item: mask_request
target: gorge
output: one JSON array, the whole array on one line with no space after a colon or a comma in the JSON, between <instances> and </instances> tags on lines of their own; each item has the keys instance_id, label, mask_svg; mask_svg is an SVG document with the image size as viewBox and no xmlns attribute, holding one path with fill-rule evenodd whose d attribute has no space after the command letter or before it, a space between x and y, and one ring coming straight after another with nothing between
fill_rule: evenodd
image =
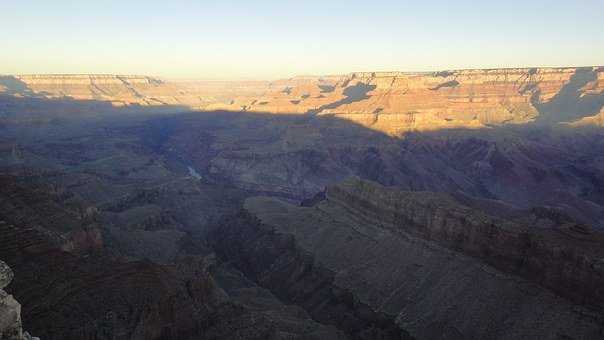
<instances>
[{"instance_id":1,"label":"gorge","mask_svg":"<svg viewBox=\"0 0 604 340\"><path fill-rule=\"evenodd\" d=\"M418 73L392 72L360 72L341 75L308 76L272 81L182 81L143 76L101 75L9 75L0 77L0 258L14 274L12 281L0 276L0 307L21 305L9 328L0 316L0 338L19 339L29 332L42 340L299 339L604 339L604 67L590 67L459 70Z\"/></svg>"}]
</instances>

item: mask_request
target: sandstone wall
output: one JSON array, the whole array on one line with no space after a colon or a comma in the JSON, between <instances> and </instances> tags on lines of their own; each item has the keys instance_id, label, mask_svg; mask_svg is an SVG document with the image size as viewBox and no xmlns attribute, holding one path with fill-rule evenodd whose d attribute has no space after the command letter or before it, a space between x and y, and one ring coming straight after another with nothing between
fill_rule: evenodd
<instances>
[{"instance_id":1,"label":"sandstone wall","mask_svg":"<svg viewBox=\"0 0 604 340\"><path fill-rule=\"evenodd\" d=\"M307 80L303 82L293 80L289 83L281 82L279 87L254 100L244 107L249 111L280 113L316 113L322 115L333 115L391 135L396 135L414 130L434 130L450 128L482 128L495 125L532 123L550 114L548 109L560 107L563 103L551 102L555 99L580 100L595 100L601 103L603 70L599 68L519 68L508 69L444 71L433 73L410 73L392 72L354 73L338 78ZM579 111L580 115L573 117L574 112L568 112L572 120L598 113ZM328 91L325 86L332 86Z\"/></svg>"},{"instance_id":2,"label":"sandstone wall","mask_svg":"<svg viewBox=\"0 0 604 340\"><path fill-rule=\"evenodd\" d=\"M509 124L524 124L541 121L552 123L576 121L596 115L604 105L604 67L588 67L584 68L524 68L444 71L431 73L377 72L360 72L337 76L306 76L269 82L257 81L165 81L145 76L93 75L24 75L0 79L0 92L5 92L54 98L68 97L80 100L102 100L118 105L134 105L157 106L178 105L180 109L246 111L280 114L309 114L332 115L390 135L398 135L411 131L466 128L481 128ZM591 124L592 120L587 119L582 123Z\"/></svg>"}]
</instances>

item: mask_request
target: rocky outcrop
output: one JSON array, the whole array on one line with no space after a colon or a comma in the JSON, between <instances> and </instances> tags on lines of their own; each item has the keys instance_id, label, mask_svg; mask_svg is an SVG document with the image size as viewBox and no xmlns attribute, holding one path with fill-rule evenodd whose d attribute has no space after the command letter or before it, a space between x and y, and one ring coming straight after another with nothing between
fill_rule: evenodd
<instances>
[{"instance_id":1,"label":"rocky outcrop","mask_svg":"<svg viewBox=\"0 0 604 340\"><path fill-rule=\"evenodd\" d=\"M409 335L395 325L393 318L383 313L377 312L359 300L349 291L335 284L335 273L322 266L312 255L300 248L290 236L277 233L243 210L238 215L225 219L218 228L211 233L210 238L217 253L221 258L237 267L249 278L268 289L282 300L302 307L316 320L322 323L336 326L354 339L412 339Z\"/></svg>"},{"instance_id":2,"label":"rocky outcrop","mask_svg":"<svg viewBox=\"0 0 604 340\"><path fill-rule=\"evenodd\" d=\"M19 97L53 99L68 99L82 101L96 101L110 103L113 107L134 106L156 107L163 106L177 108L181 110L202 109L212 109L212 105L219 103L230 103L235 96L241 100L247 95L256 95L266 90L267 82L165 81L155 77L136 75L112 75L92 74L70 75L39 74L33 75L0 76L0 94L6 94Z\"/></svg>"},{"instance_id":3,"label":"rocky outcrop","mask_svg":"<svg viewBox=\"0 0 604 340\"><path fill-rule=\"evenodd\" d=\"M23 331L21 319L21 306L12 296L3 290L10 284L14 277L14 274L11 269L6 263L0 260L0 340L40 340L37 338L32 338L28 333Z\"/></svg>"},{"instance_id":4,"label":"rocky outcrop","mask_svg":"<svg viewBox=\"0 0 604 340\"><path fill-rule=\"evenodd\" d=\"M274 199L261 197L248 199L244 207L258 217L263 227L250 227L249 223L219 231L218 239L229 238L236 241L221 243L224 258L236 262L258 282L286 296L299 296L272 282L271 277L294 277L302 280L305 267L285 270L295 261L291 258L281 260L277 254L286 253L280 244L288 244L309 258L306 262L325 269L333 274L332 289L348 292L354 301L395 321L400 330L420 339L467 338L514 339L598 338L603 336L601 291L602 235L550 211L533 211L543 219L548 219L557 226L545 230L521 224L523 212L514 217L498 217L459 203L449 195L425 192L406 192L355 179L327 188L326 199L308 207L299 207ZM242 235L252 243L238 242L233 235Z\"/></svg>"},{"instance_id":5,"label":"rocky outcrop","mask_svg":"<svg viewBox=\"0 0 604 340\"><path fill-rule=\"evenodd\" d=\"M0 223L0 253L19 274L10 290L22 303L23 324L44 339L71 340L113 339L117 337L130 340L211 339L237 338L244 339L347 339L338 329L314 322L303 312L283 305L269 293L258 291L248 285L243 296L232 296L233 292L225 292L213 278L211 257L186 256L169 265L158 265L148 261L120 262L104 257L95 256L82 258L57 250L45 242L36 231ZM12 315L17 316L18 306L11 305ZM244 278L228 280L231 287L237 280L247 282Z\"/></svg>"},{"instance_id":6,"label":"rocky outcrop","mask_svg":"<svg viewBox=\"0 0 604 340\"><path fill-rule=\"evenodd\" d=\"M597 127L604 127L604 107L603 107L598 114L595 115L582 118L580 120L570 123L571 126L576 127L594 126Z\"/></svg>"},{"instance_id":7,"label":"rocky outcrop","mask_svg":"<svg viewBox=\"0 0 604 340\"><path fill-rule=\"evenodd\" d=\"M113 106L140 105L148 106L169 105L175 105L179 103L178 96L182 102L190 99L189 105L194 107L200 100L192 96L187 96L184 91L155 78L144 76L114 75L19 75L17 76L6 76L0 78L0 93L22 97L52 99L60 100L65 99L84 101L94 100L109 103Z\"/></svg>"},{"instance_id":8,"label":"rocky outcrop","mask_svg":"<svg viewBox=\"0 0 604 340\"><path fill-rule=\"evenodd\" d=\"M98 220L98 211L88 203L57 185L42 183L37 181L31 177L22 178L4 174L0 174L0 215L4 217L6 222L16 224L26 224L44 233L48 240L64 250L76 253L91 253L99 251L103 248L103 241Z\"/></svg>"},{"instance_id":9,"label":"rocky outcrop","mask_svg":"<svg viewBox=\"0 0 604 340\"><path fill-rule=\"evenodd\" d=\"M96 100L110 102L115 106L131 105L158 106L179 106L183 110L195 109L261 112L283 114L311 114L335 116L387 134L397 136L413 131L430 131L446 129L468 128L472 129L513 124L574 122L597 114L604 105L604 70L600 67L580 68L527 68L443 71L430 73L378 72L361 72L338 76L300 77L270 82L165 81L145 76L95 75L25 75L0 78L0 92L45 98L59 98L68 97L80 100Z\"/></svg>"},{"instance_id":10,"label":"rocky outcrop","mask_svg":"<svg viewBox=\"0 0 604 340\"><path fill-rule=\"evenodd\" d=\"M10 284L14 276L14 274L8 265L2 261L0 261L0 289L3 289Z\"/></svg>"},{"instance_id":11,"label":"rocky outcrop","mask_svg":"<svg viewBox=\"0 0 604 340\"><path fill-rule=\"evenodd\" d=\"M312 113L322 115L332 115L390 135L400 135L410 131L429 131L460 128L480 128L511 124L524 124L537 121L552 123L563 121L569 122L596 114L604 104L602 94L602 68L533 68L449 71L430 73L379 72L355 73L339 77L324 78L319 77L280 83L261 97L256 98L243 108L248 111L279 113ZM576 103L582 103L582 110Z\"/></svg>"},{"instance_id":12,"label":"rocky outcrop","mask_svg":"<svg viewBox=\"0 0 604 340\"><path fill-rule=\"evenodd\" d=\"M0 339L7 340L19 340L23 338L20 311L21 307L13 297L5 292L3 289L11 283L14 275L11 269L2 261L0 261Z\"/></svg>"},{"instance_id":13,"label":"rocky outcrop","mask_svg":"<svg viewBox=\"0 0 604 340\"><path fill-rule=\"evenodd\" d=\"M173 120L175 128L166 140L165 148L188 160L209 180L221 180L251 191L282 196L300 201L312 197L330 184L343 180L352 175L410 191L460 192L471 197L500 200L517 208L526 209L536 206L551 206L563 210L577 220L595 227L604 227L604 191L598 189L604 185L604 169L602 159L604 153L603 130L562 126L555 129L532 127L503 127L488 129L409 133L402 139L390 137L337 118L244 113L211 113L188 115Z\"/></svg>"},{"instance_id":14,"label":"rocky outcrop","mask_svg":"<svg viewBox=\"0 0 604 340\"><path fill-rule=\"evenodd\" d=\"M544 229L494 217L458 203L450 195L427 192L407 192L383 187L374 183L352 178L343 183L328 187L326 196L329 201L340 206L364 223L379 225L392 231L415 235L448 248L477 258L501 270L519 275L553 290L579 304L587 304L604 311L604 233L595 231L588 226L577 223L571 219L551 217L552 210L546 214L532 210L537 214L553 220L554 226Z\"/></svg>"},{"instance_id":15,"label":"rocky outcrop","mask_svg":"<svg viewBox=\"0 0 604 340\"><path fill-rule=\"evenodd\" d=\"M134 340L202 339L346 339L345 335L334 327L315 322L299 307L285 305L273 295L257 286L228 266L215 266L212 255L190 235L178 240L179 253L156 258L151 255L171 253L171 246L156 242L148 234L164 233L170 230L154 230L160 225L153 223L137 226L139 239L121 241L134 243L148 252L139 252L127 243L121 250L130 250L127 259L104 241L115 242L105 228L87 228L103 211L77 204L82 202L56 184L49 186L32 177L3 175L0 179L0 255L15 271L14 283L6 289L22 304L16 304L10 295L0 295L0 326L5 320L10 323L10 334L20 334L21 316L25 327L44 339L77 340L121 339ZM116 214L130 210L148 212L137 208L166 199L172 203L179 202L168 192L148 189L107 207ZM0 281L4 286L10 273L0 266ZM195 196L188 195L181 198L199 205ZM116 225L127 231L126 223L118 219ZM221 208L215 205L210 207L217 213ZM183 231L172 231L179 235L186 235ZM188 194L197 191L189 186ZM151 229L146 235L144 227ZM223 195L228 191L220 190Z\"/></svg>"}]
</instances>

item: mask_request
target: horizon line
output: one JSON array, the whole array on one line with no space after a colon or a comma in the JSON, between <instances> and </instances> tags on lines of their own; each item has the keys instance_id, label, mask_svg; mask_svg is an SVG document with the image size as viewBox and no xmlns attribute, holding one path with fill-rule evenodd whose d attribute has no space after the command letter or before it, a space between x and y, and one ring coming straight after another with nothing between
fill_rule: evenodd
<instances>
[{"instance_id":1,"label":"horizon line","mask_svg":"<svg viewBox=\"0 0 604 340\"><path fill-rule=\"evenodd\" d=\"M106 73L82 73L80 72L74 73L0 73L0 77L4 77L8 76L17 77L54 76L58 77L62 76L71 77L103 76L108 77L126 77L149 78L166 81L265 81L286 80L300 78L320 78L350 76L357 74L385 74L418 75L433 74L443 72L478 71L511 70L550 69L573 69L602 68L604 65L563 66L530 66L508 67L468 68L458 68L442 69L431 71L407 71L401 70L379 71L355 71L343 73L319 74L302 74L285 77L269 78L255 77L230 77L226 78L206 77L172 77L160 76L149 74Z\"/></svg>"}]
</instances>

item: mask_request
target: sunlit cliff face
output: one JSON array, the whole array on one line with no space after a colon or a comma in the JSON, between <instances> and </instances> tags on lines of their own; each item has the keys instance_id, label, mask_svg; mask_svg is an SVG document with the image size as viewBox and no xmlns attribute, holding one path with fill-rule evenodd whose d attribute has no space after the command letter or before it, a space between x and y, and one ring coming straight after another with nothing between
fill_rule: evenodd
<instances>
[{"instance_id":1,"label":"sunlit cliff face","mask_svg":"<svg viewBox=\"0 0 604 340\"><path fill-rule=\"evenodd\" d=\"M427 131L455 128L482 128L511 124L524 124L534 122L602 125L602 107L604 103L604 68L583 68L503 69L447 71L432 73L407 73L393 72L371 73L354 73L342 76L300 77L271 82L256 81L236 82L202 81L194 82L169 82L145 76L81 75L38 75L3 77L0 86L4 92L19 95L109 101L115 106L134 105L154 106L177 105L193 110L214 110L245 111L281 114L332 115L390 135L401 135L408 131Z\"/></svg>"}]
</instances>

